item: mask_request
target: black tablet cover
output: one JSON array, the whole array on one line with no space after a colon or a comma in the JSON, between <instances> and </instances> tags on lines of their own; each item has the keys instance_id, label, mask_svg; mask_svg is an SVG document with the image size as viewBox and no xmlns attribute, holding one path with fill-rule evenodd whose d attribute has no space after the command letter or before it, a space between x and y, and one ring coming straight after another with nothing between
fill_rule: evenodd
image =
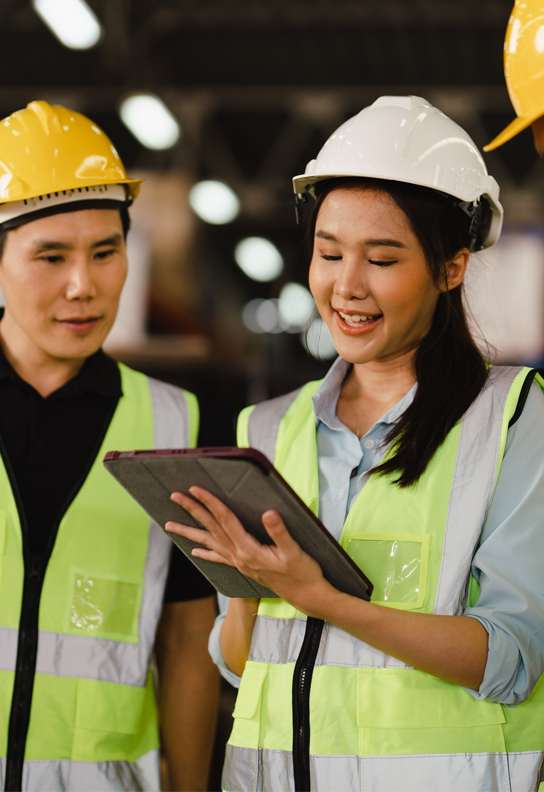
<instances>
[{"instance_id":1,"label":"black tablet cover","mask_svg":"<svg viewBox=\"0 0 544 792\"><path fill-rule=\"evenodd\" d=\"M170 499L171 493L177 491L187 494L190 487L196 485L205 488L225 503L238 517L246 529L265 545L271 543L260 518L267 509L276 509L282 517L290 533L303 549L319 563L327 580L338 589L368 601L373 586L338 543L289 486L264 455L254 449L224 448L206 448L124 452L109 451L104 460L105 467L162 529L170 520L190 525L199 525L184 509ZM175 545L191 560L219 592L229 597L247 598L276 597L275 593L247 577L232 567L193 557L190 552L197 544L181 536L166 532Z\"/></svg>"}]
</instances>

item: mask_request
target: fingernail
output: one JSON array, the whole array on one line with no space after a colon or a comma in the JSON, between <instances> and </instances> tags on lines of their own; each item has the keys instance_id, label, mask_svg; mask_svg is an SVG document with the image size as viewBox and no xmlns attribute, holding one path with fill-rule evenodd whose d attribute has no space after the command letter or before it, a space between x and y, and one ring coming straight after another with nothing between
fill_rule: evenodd
<instances>
[{"instance_id":1,"label":"fingernail","mask_svg":"<svg viewBox=\"0 0 544 792\"><path fill-rule=\"evenodd\" d=\"M269 511L262 515L267 524L272 526L278 524L280 521L279 517L276 512L272 511Z\"/></svg>"}]
</instances>

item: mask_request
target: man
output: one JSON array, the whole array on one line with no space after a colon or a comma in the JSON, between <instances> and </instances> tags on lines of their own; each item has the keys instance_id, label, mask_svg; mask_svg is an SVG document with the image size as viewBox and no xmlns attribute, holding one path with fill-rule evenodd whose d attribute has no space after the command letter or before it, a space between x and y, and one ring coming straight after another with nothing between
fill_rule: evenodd
<instances>
[{"instance_id":1,"label":"man","mask_svg":"<svg viewBox=\"0 0 544 792\"><path fill-rule=\"evenodd\" d=\"M216 713L218 682L206 643L214 618L213 589L182 554L174 550L167 584L171 543L101 466L106 450L195 445L199 412L195 396L113 363L100 349L114 321L127 269L125 239L129 224L128 206L137 195L140 182L129 179L111 142L90 120L73 111L38 101L0 122L0 281L6 300L0 324L0 740L2 786L6 790L159 790L159 735L151 660L154 649L158 670L158 711L171 790L205 790Z\"/></svg>"},{"instance_id":2,"label":"man","mask_svg":"<svg viewBox=\"0 0 544 792\"><path fill-rule=\"evenodd\" d=\"M517 118L488 145L483 150L490 151L500 146L528 127L532 126L535 148L540 156L544 156L544 0L516 0L507 28L504 47L504 68L507 87Z\"/></svg>"}]
</instances>

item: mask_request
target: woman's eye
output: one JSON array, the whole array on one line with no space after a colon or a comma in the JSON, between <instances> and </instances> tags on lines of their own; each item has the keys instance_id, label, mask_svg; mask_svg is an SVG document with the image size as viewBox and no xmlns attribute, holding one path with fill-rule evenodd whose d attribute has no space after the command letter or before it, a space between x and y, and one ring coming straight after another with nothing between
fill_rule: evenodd
<instances>
[{"instance_id":1,"label":"woman's eye","mask_svg":"<svg viewBox=\"0 0 544 792\"><path fill-rule=\"evenodd\" d=\"M398 260L369 260L369 263L379 266L389 266L394 264L398 262Z\"/></svg>"},{"instance_id":2,"label":"woman's eye","mask_svg":"<svg viewBox=\"0 0 544 792\"><path fill-rule=\"evenodd\" d=\"M321 257L325 260L330 261L334 261L341 260L342 257L340 256L336 256L324 254L321 254Z\"/></svg>"}]
</instances>

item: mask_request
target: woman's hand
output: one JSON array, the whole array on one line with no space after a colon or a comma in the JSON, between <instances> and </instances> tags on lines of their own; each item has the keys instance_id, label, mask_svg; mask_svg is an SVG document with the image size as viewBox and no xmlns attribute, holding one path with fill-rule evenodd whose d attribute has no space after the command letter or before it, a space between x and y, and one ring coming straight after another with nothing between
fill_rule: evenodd
<instances>
[{"instance_id":1,"label":"woman's hand","mask_svg":"<svg viewBox=\"0 0 544 792\"><path fill-rule=\"evenodd\" d=\"M204 546L193 549L192 554L197 557L235 567L241 572L269 589L304 613L318 616L319 607L325 597L337 591L324 578L319 564L303 551L290 535L278 513L271 509L262 515L263 524L274 545L263 545L246 531L234 513L221 501L205 489L196 486L189 489L193 499L177 491L170 497L192 515L206 530L170 522L165 525L166 530L183 536Z\"/></svg>"}]
</instances>

